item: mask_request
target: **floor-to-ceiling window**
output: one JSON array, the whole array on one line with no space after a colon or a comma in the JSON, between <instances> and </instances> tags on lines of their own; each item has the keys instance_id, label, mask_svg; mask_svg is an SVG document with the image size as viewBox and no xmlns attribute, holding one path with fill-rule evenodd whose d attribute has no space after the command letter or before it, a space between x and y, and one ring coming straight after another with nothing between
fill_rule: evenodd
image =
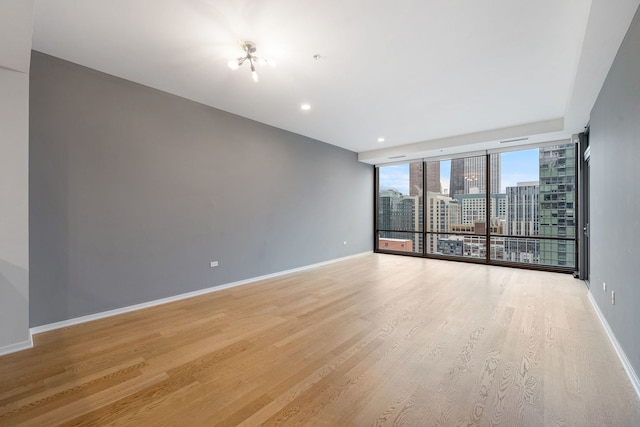
<instances>
[{"instance_id":1,"label":"floor-to-ceiling window","mask_svg":"<svg viewBox=\"0 0 640 427\"><path fill-rule=\"evenodd\" d=\"M503 252L492 257L496 261L513 262L556 267L574 268L576 248L576 189L575 185L576 179L575 144L561 144L532 149L506 152L501 154L501 178L505 209L501 213L499 208L494 216L504 219L503 226L492 237L494 243L503 245Z\"/></svg>"},{"instance_id":2,"label":"floor-to-ceiling window","mask_svg":"<svg viewBox=\"0 0 640 427\"><path fill-rule=\"evenodd\" d=\"M423 254L422 236L423 224L421 216L422 212L423 180L423 162L415 162L397 165L377 167L377 186L378 190L377 201L377 248L383 251Z\"/></svg>"},{"instance_id":3,"label":"floor-to-ceiling window","mask_svg":"<svg viewBox=\"0 0 640 427\"><path fill-rule=\"evenodd\" d=\"M425 199L426 247L426 254L433 256L470 258L483 260L486 256L486 232L484 228L487 223L486 186L486 156L482 155L445 160L426 161L427 171L433 170L434 182L432 191L426 193ZM429 187L429 173L426 180Z\"/></svg>"},{"instance_id":4,"label":"floor-to-ceiling window","mask_svg":"<svg viewBox=\"0 0 640 427\"><path fill-rule=\"evenodd\" d=\"M569 271L576 267L576 148L575 144L568 143L440 160L432 160L378 167L376 175L377 195L376 250L382 252L407 252L420 256L460 259L497 264L513 264Z\"/></svg>"}]
</instances>

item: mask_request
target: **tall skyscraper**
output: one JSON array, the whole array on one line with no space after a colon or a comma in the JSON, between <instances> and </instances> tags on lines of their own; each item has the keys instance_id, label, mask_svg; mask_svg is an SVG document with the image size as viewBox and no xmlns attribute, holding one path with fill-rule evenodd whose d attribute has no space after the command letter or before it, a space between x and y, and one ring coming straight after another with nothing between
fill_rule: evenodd
<instances>
[{"instance_id":1,"label":"tall skyscraper","mask_svg":"<svg viewBox=\"0 0 640 427\"><path fill-rule=\"evenodd\" d=\"M539 182L520 182L514 187L506 187L506 227L505 234L513 236L537 236L539 231ZM527 263L538 263L540 243L539 239L531 238L505 238L504 259L509 261Z\"/></svg>"},{"instance_id":2,"label":"tall skyscraper","mask_svg":"<svg viewBox=\"0 0 640 427\"><path fill-rule=\"evenodd\" d=\"M465 179L464 186L464 194L484 194L486 191L486 156L475 156L473 157L468 157L464 159L464 175Z\"/></svg>"},{"instance_id":3,"label":"tall skyscraper","mask_svg":"<svg viewBox=\"0 0 640 427\"><path fill-rule=\"evenodd\" d=\"M440 166L440 161L434 162L427 162L427 191L442 194L442 188L440 179L441 175Z\"/></svg>"},{"instance_id":4,"label":"tall skyscraper","mask_svg":"<svg viewBox=\"0 0 640 427\"><path fill-rule=\"evenodd\" d=\"M423 163L421 162L410 163L410 180L409 195L414 196L421 196L423 192ZM441 193L440 172L440 162L429 162L427 165L427 192Z\"/></svg>"},{"instance_id":5,"label":"tall skyscraper","mask_svg":"<svg viewBox=\"0 0 640 427\"><path fill-rule=\"evenodd\" d=\"M506 187L506 197L507 201L506 212L506 234L517 236L534 236L538 235L539 227L539 210L539 182L518 182L516 187Z\"/></svg>"},{"instance_id":6,"label":"tall skyscraper","mask_svg":"<svg viewBox=\"0 0 640 427\"><path fill-rule=\"evenodd\" d=\"M449 195L452 197L456 195L463 194L465 193L465 182L464 163L464 159L452 159L451 162L450 180L449 191Z\"/></svg>"},{"instance_id":7,"label":"tall skyscraper","mask_svg":"<svg viewBox=\"0 0 640 427\"><path fill-rule=\"evenodd\" d=\"M575 239L575 197L576 149L574 143L540 148L539 157L540 192L539 197L539 235L546 237L565 237ZM575 267L575 240L564 241L560 240L540 240L540 263L547 265Z\"/></svg>"},{"instance_id":8,"label":"tall skyscraper","mask_svg":"<svg viewBox=\"0 0 640 427\"><path fill-rule=\"evenodd\" d=\"M409 167L410 179L409 191L409 195L414 196L421 196L423 192L423 162L416 162L414 163L410 163Z\"/></svg>"},{"instance_id":9,"label":"tall skyscraper","mask_svg":"<svg viewBox=\"0 0 640 427\"><path fill-rule=\"evenodd\" d=\"M459 159L453 159L451 162L450 187L449 194L453 196L461 194L486 194L486 156L476 156ZM495 153L490 155L490 170L491 194L495 194L500 193L501 187L501 153Z\"/></svg>"}]
</instances>

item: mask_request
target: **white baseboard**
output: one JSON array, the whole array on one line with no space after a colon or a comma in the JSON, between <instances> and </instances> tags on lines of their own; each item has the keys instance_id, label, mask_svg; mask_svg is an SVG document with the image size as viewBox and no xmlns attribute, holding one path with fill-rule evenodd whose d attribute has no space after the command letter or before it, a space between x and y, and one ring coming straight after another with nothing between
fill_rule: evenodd
<instances>
[{"instance_id":1,"label":"white baseboard","mask_svg":"<svg viewBox=\"0 0 640 427\"><path fill-rule=\"evenodd\" d=\"M33 342L31 332L29 335L29 339L25 341L0 347L0 356L32 348L33 346Z\"/></svg>"},{"instance_id":2,"label":"white baseboard","mask_svg":"<svg viewBox=\"0 0 640 427\"><path fill-rule=\"evenodd\" d=\"M592 295L590 290L587 295L598 317L604 328L606 333L612 344L634 388L639 399L640 397L640 381L633 367L630 363L618 341Z\"/></svg>"},{"instance_id":3,"label":"white baseboard","mask_svg":"<svg viewBox=\"0 0 640 427\"><path fill-rule=\"evenodd\" d=\"M92 321L134 311L180 300L197 296L263 280L303 271L361 256L372 253L372 251L362 252L357 254L309 265L279 272L216 286L173 296L107 311L88 315L44 325L34 327L29 329L32 335Z\"/></svg>"}]
</instances>

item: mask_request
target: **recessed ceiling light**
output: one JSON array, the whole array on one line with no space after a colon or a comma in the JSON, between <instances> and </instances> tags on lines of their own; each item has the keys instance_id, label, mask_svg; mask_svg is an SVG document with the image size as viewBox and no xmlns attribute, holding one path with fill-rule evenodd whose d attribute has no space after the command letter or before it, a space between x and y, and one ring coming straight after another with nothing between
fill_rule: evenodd
<instances>
[{"instance_id":1,"label":"recessed ceiling light","mask_svg":"<svg viewBox=\"0 0 640 427\"><path fill-rule=\"evenodd\" d=\"M311 108L310 104L304 103L306 104L302 104L300 108L303 110L310 110Z\"/></svg>"},{"instance_id":2,"label":"recessed ceiling light","mask_svg":"<svg viewBox=\"0 0 640 427\"><path fill-rule=\"evenodd\" d=\"M380 143L385 141L385 138L383 137L379 137L377 140L377 142L381 142Z\"/></svg>"}]
</instances>

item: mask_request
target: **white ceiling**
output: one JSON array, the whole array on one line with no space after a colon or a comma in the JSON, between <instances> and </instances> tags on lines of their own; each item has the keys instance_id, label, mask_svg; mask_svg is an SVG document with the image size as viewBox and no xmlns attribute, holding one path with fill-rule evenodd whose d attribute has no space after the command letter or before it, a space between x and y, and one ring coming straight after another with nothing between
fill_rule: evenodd
<instances>
[{"instance_id":1,"label":"white ceiling","mask_svg":"<svg viewBox=\"0 0 640 427\"><path fill-rule=\"evenodd\" d=\"M581 130L588 120L589 112L640 0L395 0L82 0L36 0L33 43L35 50L360 153L360 160L375 164L399 155L414 157L439 150L484 147L505 138L530 137L529 141L565 138ZM233 72L227 66L228 60L242 55L239 40L255 41L258 55L277 61L277 67L259 67L260 83L252 82L247 64ZM302 103L312 104L308 112L299 110Z\"/></svg>"}]
</instances>

